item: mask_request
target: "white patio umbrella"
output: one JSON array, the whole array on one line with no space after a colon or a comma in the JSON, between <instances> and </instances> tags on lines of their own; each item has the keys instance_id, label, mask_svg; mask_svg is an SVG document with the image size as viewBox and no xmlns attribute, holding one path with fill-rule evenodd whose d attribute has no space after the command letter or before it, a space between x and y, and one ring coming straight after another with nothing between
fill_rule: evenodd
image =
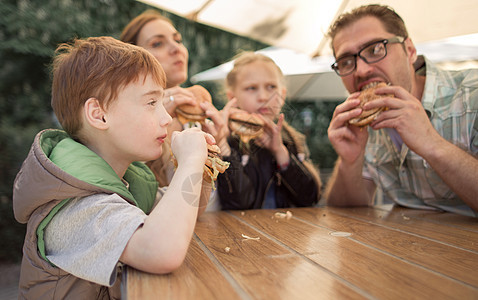
<instances>
[{"instance_id":1,"label":"white patio umbrella","mask_svg":"<svg viewBox=\"0 0 478 300\"><path fill-rule=\"evenodd\" d=\"M335 74L330 67L335 58L329 55L312 58L305 54L288 49L274 47L271 47L256 51L272 58L281 69L285 76L288 91L287 96L288 99L301 101L310 100L341 100L345 99L348 93L343 86L339 76ZM233 60L229 62L199 73L191 77L191 82L196 83L207 81L214 81L220 84L224 84L226 75L233 68Z\"/></svg>"},{"instance_id":2,"label":"white patio umbrella","mask_svg":"<svg viewBox=\"0 0 478 300\"><path fill-rule=\"evenodd\" d=\"M330 66L335 59L329 55L312 58L305 54L288 49L274 47L270 47L265 49L256 51L272 58L276 62L283 72L286 78L288 91L288 99L295 101L306 101L311 100L315 101L332 100L342 101L346 98L348 94L343 85L340 78L332 70ZM418 54L424 54L432 61L446 68L453 69L468 67L478 68L478 34L468 35L444 39L439 41L423 43L416 45ZM224 80L227 74L233 67L233 60L229 62L199 73L191 77L191 82L196 83L207 81L214 81L224 85Z\"/></svg>"},{"instance_id":3,"label":"white patio umbrella","mask_svg":"<svg viewBox=\"0 0 478 300\"><path fill-rule=\"evenodd\" d=\"M419 43L436 40L459 35L478 33L478 0L472 0L238 0L138 0L156 7L193 20L205 24L264 42L275 46L292 49L313 56L330 54L329 43L324 37L330 25L339 14L361 5L371 3L377 3L391 5L404 20L414 43Z\"/></svg>"}]
</instances>

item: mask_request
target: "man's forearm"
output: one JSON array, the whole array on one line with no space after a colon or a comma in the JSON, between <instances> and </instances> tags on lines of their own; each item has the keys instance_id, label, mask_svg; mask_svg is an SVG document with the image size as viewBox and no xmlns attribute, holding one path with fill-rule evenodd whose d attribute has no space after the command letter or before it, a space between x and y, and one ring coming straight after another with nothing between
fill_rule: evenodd
<instances>
[{"instance_id":1,"label":"man's forearm","mask_svg":"<svg viewBox=\"0 0 478 300\"><path fill-rule=\"evenodd\" d=\"M374 193L374 185L370 183L366 184L367 180L362 177L363 161L357 162L353 165L345 165L339 157L336 163L333 173L327 185L325 193L325 197L327 200L327 204L333 206L362 206L369 205L372 201Z\"/></svg>"},{"instance_id":2,"label":"man's forearm","mask_svg":"<svg viewBox=\"0 0 478 300\"><path fill-rule=\"evenodd\" d=\"M473 156L447 141L443 140L442 144L434 149L435 151L428 153L424 158L433 169L448 186L457 194L459 198L475 211L478 211L478 158Z\"/></svg>"}]
</instances>

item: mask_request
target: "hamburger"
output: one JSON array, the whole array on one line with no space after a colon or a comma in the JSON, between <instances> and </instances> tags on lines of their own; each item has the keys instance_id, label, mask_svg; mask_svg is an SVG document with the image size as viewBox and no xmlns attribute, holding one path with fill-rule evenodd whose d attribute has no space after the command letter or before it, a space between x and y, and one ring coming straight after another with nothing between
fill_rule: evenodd
<instances>
[{"instance_id":1,"label":"hamburger","mask_svg":"<svg viewBox=\"0 0 478 300\"><path fill-rule=\"evenodd\" d=\"M250 114L246 112L237 112L230 115L228 124L230 131L234 134L239 136L244 143L248 143L252 139L256 138L262 134L263 132L264 121L256 114Z\"/></svg>"},{"instance_id":2,"label":"hamburger","mask_svg":"<svg viewBox=\"0 0 478 300\"><path fill-rule=\"evenodd\" d=\"M222 160L219 155L220 153L220 148L216 145L211 145L207 144L208 152L208 156L205 163L203 177L208 182L212 182L214 188L214 181L216 181L217 177L220 173L224 173L227 168L229 167L230 163Z\"/></svg>"},{"instance_id":3,"label":"hamburger","mask_svg":"<svg viewBox=\"0 0 478 300\"><path fill-rule=\"evenodd\" d=\"M199 104L203 102L207 102L212 103L212 99L210 93L203 87L199 85L195 85L185 89L192 92L197 102L193 105L186 104L180 105L176 107L176 115L180 123L182 124L200 122L198 123L203 123L206 118L205 111L201 108Z\"/></svg>"},{"instance_id":4,"label":"hamburger","mask_svg":"<svg viewBox=\"0 0 478 300\"><path fill-rule=\"evenodd\" d=\"M380 113L388 108L382 107L378 107L380 108L375 108L370 110L364 111L357 117L349 120L349 124L356 126L363 127L368 125L377 118ZM358 97L360 100L360 109L367 103L371 101L385 97L393 97L393 94L375 94L375 90L378 88L385 87L388 85L380 81L380 83L375 83L370 88L370 86L366 89L362 91Z\"/></svg>"},{"instance_id":5,"label":"hamburger","mask_svg":"<svg viewBox=\"0 0 478 300\"><path fill-rule=\"evenodd\" d=\"M204 168L203 177L206 182L212 183L213 189L215 189L215 184L213 183L217 180L217 176L221 173L224 173L227 168L229 167L230 163L222 160L219 155L221 151L217 145L211 145L207 144L208 155L205 163ZM177 161L171 151L172 160L176 168L177 166Z\"/></svg>"}]
</instances>

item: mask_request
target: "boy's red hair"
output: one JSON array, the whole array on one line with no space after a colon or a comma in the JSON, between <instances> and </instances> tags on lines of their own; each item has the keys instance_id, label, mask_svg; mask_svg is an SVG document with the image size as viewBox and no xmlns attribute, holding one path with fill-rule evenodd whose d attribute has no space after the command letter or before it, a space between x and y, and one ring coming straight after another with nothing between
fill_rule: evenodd
<instances>
[{"instance_id":1,"label":"boy's red hair","mask_svg":"<svg viewBox=\"0 0 478 300\"><path fill-rule=\"evenodd\" d=\"M151 75L154 81L164 88L166 83L166 76L159 62L147 51L140 47L125 43L110 37L92 37L85 39L76 39L69 43L62 44L56 49L53 64L53 78L51 103L58 120L66 132L75 139L79 139L78 133L82 126L81 117L81 111L85 102L90 98L96 98L102 107L106 109L110 103L116 99L119 92L127 85L143 78L147 75Z\"/></svg>"}]
</instances>

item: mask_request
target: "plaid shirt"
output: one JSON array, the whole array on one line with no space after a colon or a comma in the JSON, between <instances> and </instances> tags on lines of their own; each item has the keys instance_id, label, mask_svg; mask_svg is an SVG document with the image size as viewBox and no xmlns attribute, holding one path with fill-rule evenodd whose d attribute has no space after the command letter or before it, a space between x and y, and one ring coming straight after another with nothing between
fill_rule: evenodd
<instances>
[{"instance_id":1,"label":"plaid shirt","mask_svg":"<svg viewBox=\"0 0 478 300\"><path fill-rule=\"evenodd\" d=\"M401 139L393 129L383 130L375 130L369 129L369 139L366 147L363 177L373 180L377 186L383 190L384 201L393 201L401 205L413 208L430 209L437 208L456 213L478 217L478 213L470 209L441 179L422 157L412 151L404 144L400 145ZM467 152L477 157L478 151L478 70L448 71L439 70L433 63L426 59L426 81L422 101L424 107L434 128L447 140ZM392 137L399 138L398 146Z\"/></svg>"}]
</instances>

